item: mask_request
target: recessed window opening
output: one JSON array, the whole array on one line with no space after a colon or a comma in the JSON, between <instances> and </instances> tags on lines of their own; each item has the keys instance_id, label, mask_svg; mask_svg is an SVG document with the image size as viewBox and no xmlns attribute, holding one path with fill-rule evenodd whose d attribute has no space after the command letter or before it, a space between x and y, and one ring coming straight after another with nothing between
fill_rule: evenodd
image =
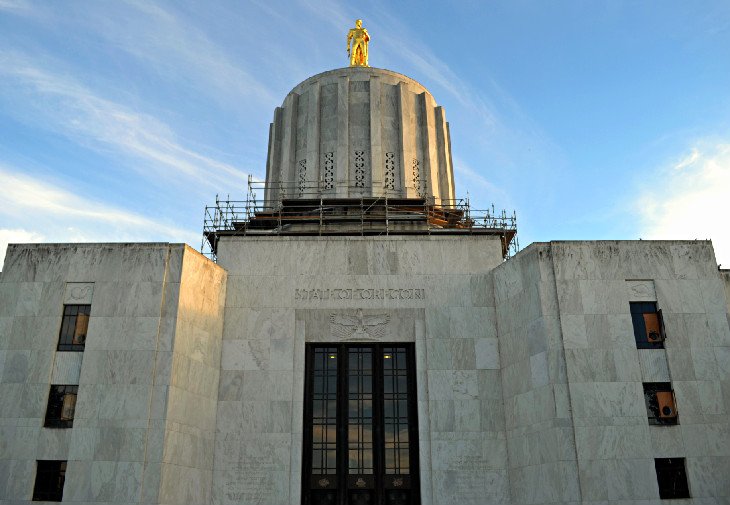
<instances>
[{"instance_id":1,"label":"recessed window opening","mask_svg":"<svg viewBox=\"0 0 730 505\"><path fill-rule=\"evenodd\" d=\"M638 349L659 349L664 348L665 333L663 319L661 310L658 310L656 302L630 302L630 309L635 339Z\"/></svg>"},{"instance_id":2,"label":"recessed window opening","mask_svg":"<svg viewBox=\"0 0 730 505\"><path fill-rule=\"evenodd\" d=\"M83 351L85 346L90 314L90 305L65 305L63 315L58 347L58 351Z\"/></svg>"},{"instance_id":3,"label":"recessed window opening","mask_svg":"<svg viewBox=\"0 0 730 505\"><path fill-rule=\"evenodd\" d=\"M672 390L671 383L643 383L645 403L648 415L648 420L650 425L674 425L678 424L678 414L674 394Z\"/></svg>"},{"instance_id":4,"label":"recessed window opening","mask_svg":"<svg viewBox=\"0 0 730 505\"><path fill-rule=\"evenodd\" d=\"M50 390L44 425L49 428L71 428L73 424L78 389L78 385L52 385Z\"/></svg>"},{"instance_id":5,"label":"recessed window opening","mask_svg":"<svg viewBox=\"0 0 730 505\"><path fill-rule=\"evenodd\" d=\"M655 462L660 498L665 499L690 498L690 495L685 466L685 458L656 458Z\"/></svg>"},{"instance_id":6,"label":"recessed window opening","mask_svg":"<svg viewBox=\"0 0 730 505\"><path fill-rule=\"evenodd\" d=\"M53 501L58 502L62 501L67 462L55 460L39 460L37 463L37 469L32 501Z\"/></svg>"}]
</instances>

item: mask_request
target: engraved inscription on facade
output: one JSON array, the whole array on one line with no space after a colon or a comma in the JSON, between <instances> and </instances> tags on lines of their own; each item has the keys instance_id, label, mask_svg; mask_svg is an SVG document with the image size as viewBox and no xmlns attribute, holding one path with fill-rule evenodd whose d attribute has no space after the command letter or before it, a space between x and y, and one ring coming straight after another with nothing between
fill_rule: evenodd
<instances>
[{"instance_id":1,"label":"engraved inscription on facade","mask_svg":"<svg viewBox=\"0 0 730 505\"><path fill-rule=\"evenodd\" d=\"M228 500L232 502L249 503L261 503L268 502L276 491L275 483L273 478L274 472L277 468L269 458L254 457L245 462L238 462L233 464L237 475L243 477L230 482L226 484L224 493Z\"/></svg>"},{"instance_id":2,"label":"engraved inscription on facade","mask_svg":"<svg viewBox=\"0 0 730 505\"><path fill-rule=\"evenodd\" d=\"M304 301L345 300L423 300L426 298L425 289L419 288L372 288L354 289L350 288L340 289L332 289L328 288L324 289L317 288L309 289L300 289L296 288L294 294L294 299Z\"/></svg>"}]
</instances>

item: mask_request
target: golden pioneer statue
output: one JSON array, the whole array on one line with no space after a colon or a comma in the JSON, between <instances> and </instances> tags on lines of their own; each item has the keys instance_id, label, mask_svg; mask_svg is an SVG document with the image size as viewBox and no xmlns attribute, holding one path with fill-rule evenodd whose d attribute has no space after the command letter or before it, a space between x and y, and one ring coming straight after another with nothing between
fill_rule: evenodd
<instances>
[{"instance_id":1,"label":"golden pioneer statue","mask_svg":"<svg viewBox=\"0 0 730 505\"><path fill-rule=\"evenodd\" d=\"M350 29L347 36L347 51L350 58L350 66L363 66L368 67L368 45L370 38L366 29L362 27L362 20L357 19L355 28ZM352 39L352 48L350 43Z\"/></svg>"}]
</instances>

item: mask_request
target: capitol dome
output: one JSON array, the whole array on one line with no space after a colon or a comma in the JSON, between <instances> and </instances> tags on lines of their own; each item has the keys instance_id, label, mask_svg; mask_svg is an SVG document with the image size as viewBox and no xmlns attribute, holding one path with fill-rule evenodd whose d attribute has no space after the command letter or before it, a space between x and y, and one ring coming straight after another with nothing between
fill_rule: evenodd
<instances>
[{"instance_id":1,"label":"capitol dome","mask_svg":"<svg viewBox=\"0 0 730 505\"><path fill-rule=\"evenodd\" d=\"M311 77L294 87L274 113L270 129L266 173L266 202L274 208L284 199L387 197L423 199L433 205L449 207L455 198L449 129L444 110L422 84L406 76L392 71L369 67L356 66L332 70Z\"/></svg>"}]
</instances>

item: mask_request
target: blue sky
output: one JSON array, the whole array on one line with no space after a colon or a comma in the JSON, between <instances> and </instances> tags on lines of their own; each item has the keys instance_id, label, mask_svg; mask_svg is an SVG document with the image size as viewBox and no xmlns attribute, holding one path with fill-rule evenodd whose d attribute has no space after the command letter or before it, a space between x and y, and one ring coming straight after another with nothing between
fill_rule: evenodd
<instances>
[{"instance_id":1,"label":"blue sky","mask_svg":"<svg viewBox=\"0 0 730 505\"><path fill-rule=\"evenodd\" d=\"M269 121L289 90L312 74L348 65L344 37L356 18L362 18L371 35L370 65L402 72L424 84L445 109L451 127L458 196L469 194L474 207L516 209L521 246L537 241L572 239L713 239L718 262L730 267L730 11L729 1L500 1L429 2L241 1L64 1L0 0L0 259L8 242L129 241L183 241L199 248L204 206L213 202L217 193L243 199L248 174L263 178Z\"/></svg>"}]
</instances>

